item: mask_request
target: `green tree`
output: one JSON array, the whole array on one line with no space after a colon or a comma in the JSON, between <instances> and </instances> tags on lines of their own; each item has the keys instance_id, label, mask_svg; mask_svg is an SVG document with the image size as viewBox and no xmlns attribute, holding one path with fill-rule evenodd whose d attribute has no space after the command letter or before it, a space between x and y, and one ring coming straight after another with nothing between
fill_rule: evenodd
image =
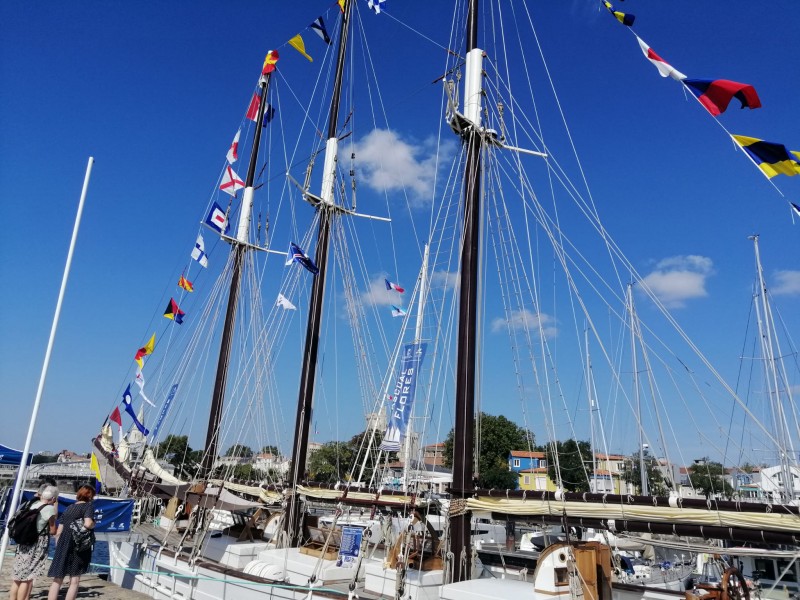
<instances>
[{"instance_id":1,"label":"green tree","mask_svg":"<svg viewBox=\"0 0 800 600\"><path fill-rule=\"evenodd\" d=\"M565 490L575 492L584 492L590 490L589 480L593 474L592 463L592 450L589 441L577 441L572 438L563 442L557 441L554 448L553 444L548 444L546 451L548 463L548 475L554 481L558 482L557 465L562 484ZM557 462L554 452L557 453Z\"/></svg>"},{"instance_id":2,"label":"green tree","mask_svg":"<svg viewBox=\"0 0 800 600\"><path fill-rule=\"evenodd\" d=\"M309 459L309 478L314 481L325 483L334 483L345 479L354 458L353 445L349 442L329 442L324 444L319 448L311 452Z\"/></svg>"},{"instance_id":3,"label":"green tree","mask_svg":"<svg viewBox=\"0 0 800 600\"><path fill-rule=\"evenodd\" d=\"M482 487L505 489L515 489L518 484L518 476L508 469L508 455L513 450L521 450L533 448L533 434L529 431L520 427L502 415L496 416L481 412L475 428L476 434L480 433L480 443L478 485ZM451 429L445 441L444 458L445 466L453 467L454 430Z\"/></svg>"},{"instance_id":4,"label":"green tree","mask_svg":"<svg viewBox=\"0 0 800 600\"><path fill-rule=\"evenodd\" d=\"M225 454L226 457L235 457L248 458L252 457L254 453L252 449L248 446L240 444L234 444L233 446L229 447Z\"/></svg>"},{"instance_id":5,"label":"green tree","mask_svg":"<svg viewBox=\"0 0 800 600\"><path fill-rule=\"evenodd\" d=\"M644 457L644 461L647 477L649 496L668 496L671 485L671 481L665 478L659 464L657 459L647 452ZM641 477L640 458L638 454L633 454L628 461L629 468L626 469L623 477L626 482L633 484L638 493L642 494L641 485Z\"/></svg>"},{"instance_id":6,"label":"green tree","mask_svg":"<svg viewBox=\"0 0 800 600\"><path fill-rule=\"evenodd\" d=\"M691 483L694 488L700 491L707 497L721 495L728 498L732 496L734 491L732 487L724 478L725 470L721 463L710 461L706 458L694 461L694 464L689 467L689 478Z\"/></svg>"},{"instance_id":7,"label":"green tree","mask_svg":"<svg viewBox=\"0 0 800 600\"><path fill-rule=\"evenodd\" d=\"M196 451L192 450L188 443L188 436L182 435L168 434L164 440L155 446L154 451L156 458L165 460L171 464L174 468L176 476L181 477L190 477L195 475L202 457L203 450Z\"/></svg>"},{"instance_id":8,"label":"green tree","mask_svg":"<svg viewBox=\"0 0 800 600\"><path fill-rule=\"evenodd\" d=\"M279 457L280 453L278 449L277 446L273 445L268 445L263 447L262 448L260 452L260 453L265 454L272 454Z\"/></svg>"}]
</instances>

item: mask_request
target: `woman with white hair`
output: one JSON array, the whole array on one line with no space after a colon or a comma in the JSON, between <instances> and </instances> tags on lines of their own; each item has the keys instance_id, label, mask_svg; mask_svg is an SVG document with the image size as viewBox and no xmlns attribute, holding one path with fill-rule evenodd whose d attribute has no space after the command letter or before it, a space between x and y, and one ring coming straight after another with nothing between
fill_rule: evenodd
<instances>
[{"instance_id":1,"label":"woman with white hair","mask_svg":"<svg viewBox=\"0 0 800 600\"><path fill-rule=\"evenodd\" d=\"M36 541L30 545L24 544L18 545L13 570L13 581L10 591L10 600L25 600L29 598L34 578L42 575L45 569L50 540L50 536L56 533L56 521L58 493L58 487L51 485L47 485L40 489L38 493L39 499L33 502L29 508L40 511L36 523L39 535Z\"/></svg>"}]
</instances>

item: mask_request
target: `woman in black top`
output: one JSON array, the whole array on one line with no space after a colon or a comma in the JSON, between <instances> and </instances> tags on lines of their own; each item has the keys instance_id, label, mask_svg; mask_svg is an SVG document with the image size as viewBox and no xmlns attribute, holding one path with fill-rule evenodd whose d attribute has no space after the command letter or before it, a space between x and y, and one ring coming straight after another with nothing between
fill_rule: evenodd
<instances>
[{"instance_id":1,"label":"woman in black top","mask_svg":"<svg viewBox=\"0 0 800 600\"><path fill-rule=\"evenodd\" d=\"M75 503L65 510L59 520L59 524L56 536L56 546L54 558L47 575L54 578L49 590L48 600L57 600L60 588L65 577L69 577L70 581L65 600L75 600L77 595L80 576L88 571L92 550L81 552L75 551L70 524L74 521L79 521L79 525L86 529L93 529L95 525L93 505L92 501L95 494L95 489L88 485L83 485L78 490Z\"/></svg>"}]
</instances>

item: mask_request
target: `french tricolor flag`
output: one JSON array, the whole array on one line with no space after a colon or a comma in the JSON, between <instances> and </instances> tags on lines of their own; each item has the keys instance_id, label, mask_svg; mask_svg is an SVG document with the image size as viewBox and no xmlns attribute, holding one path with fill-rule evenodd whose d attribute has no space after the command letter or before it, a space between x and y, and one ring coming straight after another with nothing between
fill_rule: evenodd
<instances>
[{"instance_id":1,"label":"french tricolor flag","mask_svg":"<svg viewBox=\"0 0 800 600\"><path fill-rule=\"evenodd\" d=\"M400 293L404 293L405 289L401 287L395 283L391 282L387 279L385 279L385 283L387 291L388 290L392 290L396 291Z\"/></svg>"}]
</instances>

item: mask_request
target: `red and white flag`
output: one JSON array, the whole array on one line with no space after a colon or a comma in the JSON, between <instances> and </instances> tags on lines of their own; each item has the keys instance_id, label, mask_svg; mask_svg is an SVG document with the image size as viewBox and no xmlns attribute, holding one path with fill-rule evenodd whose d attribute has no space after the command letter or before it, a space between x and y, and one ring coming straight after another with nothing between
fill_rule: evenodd
<instances>
[{"instance_id":1,"label":"red and white flag","mask_svg":"<svg viewBox=\"0 0 800 600\"><path fill-rule=\"evenodd\" d=\"M655 65L662 77L670 77L678 81L681 81L687 77L684 74L674 68L656 53L641 39L637 37L638 42L642 51L648 60Z\"/></svg>"},{"instance_id":2,"label":"red and white flag","mask_svg":"<svg viewBox=\"0 0 800 600\"><path fill-rule=\"evenodd\" d=\"M249 106L246 114L246 118L255 122L257 119L260 102L260 98L258 94L254 93Z\"/></svg>"},{"instance_id":3,"label":"red and white flag","mask_svg":"<svg viewBox=\"0 0 800 600\"><path fill-rule=\"evenodd\" d=\"M226 157L228 162L232 164L238 160L238 150L240 135L240 130L238 130L228 152Z\"/></svg>"},{"instance_id":4,"label":"red and white flag","mask_svg":"<svg viewBox=\"0 0 800 600\"><path fill-rule=\"evenodd\" d=\"M237 191L245 187L244 183L235 172L230 165L226 167L221 183L220 190L230 195L235 196Z\"/></svg>"}]
</instances>

